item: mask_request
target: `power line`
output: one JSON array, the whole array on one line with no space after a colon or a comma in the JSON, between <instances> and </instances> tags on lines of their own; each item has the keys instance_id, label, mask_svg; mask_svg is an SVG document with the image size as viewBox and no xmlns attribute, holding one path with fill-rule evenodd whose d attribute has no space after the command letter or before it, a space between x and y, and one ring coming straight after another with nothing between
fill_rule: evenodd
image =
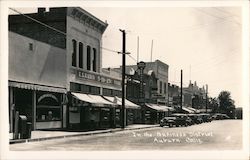
<instances>
[{"instance_id":1,"label":"power line","mask_svg":"<svg viewBox=\"0 0 250 160\"><path fill-rule=\"evenodd\" d=\"M225 13L234 17L238 17L238 18L240 17L236 15L221 9L217 8L212 8L223 13Z\"/></svg>"},{"instance_id":2,"label":"power line","mask_svg":"<svg viewBox=\"0 0 250 160\"><path fill-rule=\"evenodd\" d=\"M107 51L113 52L114 53L118 53L120 51L117 51L103 47L99 47Z\"/></svg>"},{"instance_id":3,"label":"power line","mask_svg":"<svg viewBox=\"0 0 250 160\"><path fill-rule=\"evenodd\" d=\"M213 63L219 60L221 59L219 58L225 58L225 55L218 55L220 56L215 56L207 60L200 62L201 63L192 64L192 66L198 67L202 66L211 65L211 63ZM228 52L231 54L227 54L227 57L230 56L234 55L239 52L236 52L237 51L240 49L236 48L234 49L233 49L230 51ZM235 52L233 52L234 50Z\"/></svg>"},{"instance_id":4,"label":"power line","mask_svg":"<svg viewBox=\"0 0 250 160\"><path fill-rule=\"evenodd\" d=\"M24 14L17 10L12 8L8 8L15 12L31 20L37 22L35 23L39 23L39 24L44 26L55 31L64 35L67 36L67 35L73 37L73 36L69 34L59 30L40 21L33 18L29 16ZM103 47L99 47L102 49L110 52L116 53L120 52L112 49L111 49ZM130 55L128 56L134 60L136 59Z\"/></svg>"},{"instance_id":5,"label":"power line","mask_svg":"<svg viewBox=\"0 0 250 160\"><path fill-rule=\"evenodd\" d=\"M221 17L210 13L206 12L203 10L197 8L193 8L196 10L210 16L218 19L222 19L227 21L232 22L238 25L238 26L242 25L240 23L233 21L232 21L228 19L225 18L229 18L234 16L226 17Z\"/></svg>"},{"instance_id":6,"label":"power line","mask_svg":"<svg viewBox=\"0 0 250 160\"><path fill-rule=\"evenodd\" d=\"M27 18L32 20L38 23L51 29L66 36L68 34L64 32L59 30L44 23L35 19L20 12L15 9L12 8L8 8L15 12L22 15Z\"/></svg>"},{"instance_id":7,"label":"power line","mask_svg":"<svg viewBox=\"0 0 250 160\"><path fill-rule=\"evenodd\" d=\"M128 54L128 56L136 62L138 61L135 59L135 58Z\"/></svg>"}]
</instances>

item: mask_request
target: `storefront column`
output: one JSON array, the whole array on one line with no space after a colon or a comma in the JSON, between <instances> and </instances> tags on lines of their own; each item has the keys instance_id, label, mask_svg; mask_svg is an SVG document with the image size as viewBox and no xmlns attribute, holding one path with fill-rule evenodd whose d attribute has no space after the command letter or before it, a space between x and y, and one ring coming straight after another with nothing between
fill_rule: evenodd
<instances>
[{"instance_id":1,"label":"storefront column","mask_svg":"<svg viewBox=\"0 0 250 160\"><path fill-rule=\"evenodd\" d=\"M36 130L36 107L37 109L36 100L36 91L34 90L32 94L32 129L35 130Z\"/></svg>"},{"instance_id":2,"label":"storefront column","mask_svg":"<svg viewBox=\"0 0 250 160\"><path fill-rule=\"evenodd\" d=\"M10 117L9 116L10 120L9 122L10 124L10 131L9 129L10 133L13 133L14 117L14 106L15 108L14 104L15 106L14 102L14 98L13 87L9 87L9 109L10 115L9 113Z\"/></svg>"},{"instance_id":3,"label":"storefront column","mask_svg":"<svg viewBox=\"0 0 250 160\"><path fill-rule=\"evenodd\" d=\"M62 103L63 101L62 106L62 121L63 119L62 124L62 128L66 128L67 126L67 106L65 102L66 102L67 96L66 98L67 95L66 94L62 94Z\"/></svg>"}]
</instances>

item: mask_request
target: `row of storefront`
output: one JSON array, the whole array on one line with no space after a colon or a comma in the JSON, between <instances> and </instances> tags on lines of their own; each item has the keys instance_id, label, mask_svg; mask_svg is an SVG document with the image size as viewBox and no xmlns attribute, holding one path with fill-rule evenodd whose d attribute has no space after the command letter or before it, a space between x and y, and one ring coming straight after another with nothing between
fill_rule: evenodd
<instances>
[{"instance_id":1,"label":"row of storefront","mask_svg":"<svg viewBox=\"0 0 250 160\"><path fill-rule=\"evenodd\" d=\"M102 50L101 48L102 36L108 24L100 20L83 9L76 7L68 7L64 8L50 8L48 12L43 8L38 9L38 13L31 13L28 15L39 21L63 31L69 36L62 35L54 30L46 29L40 24L22 15L9 15L9 116L10 132L17 130L18 115L22 115L27 117L27 122L32 123L32 130L94 130L99 129L121 127L122 119L121 81L121 77L105 74L101 72L102 62ZM159 123L159 120L170 113L171 109L165 106L149 103L138 103L134 101L125 100L125 118L126 125L137 123L145 123L150 124ZM79 21L79 15L86 18ZM128 91L127 95L128 99L130 95ZM157 84L156 78L154 83ZM43 35L49 35L48 37Z\"/></svg>"},{"instance_id":2,"label":"row of storefront","mask_svg":"<svg viewBox=\"0 0 250 160\"><path fill-rule=\"evenodd\" d=\"M9 118L10 116L10 132L13 132L14 128L14 123L16 112L18 111L20 115L26 116L28 122L32 123L33 130L49 129L56 130L93 130L100 129L121 127L121 113L122 99L116 96L105 96L70 92L66 93L62 88L60 92L44 91L42 87L38 89L33 88L27 84L21 84L23 85L9 87L10 107ZM147 103L143 106L136 105L128 100L125 101L126 125L142 123L145 124L154 124L159 123L160 119L170 114L174 109L165 106L154 104L149 104Z\"/></svg>"}]
</instances>

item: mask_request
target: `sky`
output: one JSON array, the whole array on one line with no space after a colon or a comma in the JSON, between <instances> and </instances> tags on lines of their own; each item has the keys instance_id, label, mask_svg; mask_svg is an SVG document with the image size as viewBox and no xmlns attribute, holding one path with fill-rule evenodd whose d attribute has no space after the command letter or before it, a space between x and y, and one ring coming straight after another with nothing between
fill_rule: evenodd
<instances>
[{"instance_id":1,"label":"sky","mask_svg":"<svg viewBox=\"0 0 250 160\"><path fill-rule=\"evenodd\" d=\"M179 85L180 87L180 76L181 68L183 71L183 79L184 87L188 86L190 79L192 82L196 81L199 88L208 84L208 94L212 97L217 97L222 90L226 90L230 92L233 100L235 100L236 107L243 107L242 92L242 34L241 7L204 7L200 8L196 7L89 7L79 6L89 12L101 20L107 22L108 26L103 35L102 44L103 48L102 53L102 63L103 67L116 67L120 66L122 62L121 55L107 50L122 51L122 34L118 29L126 29L126 51L131 53L126 59L126 65L133 65L137 63L137 51L139 47L139 57L138 61L143 61L147 62L151 61L151 49L152 51L152 61L159 60L169 65L169 83ZM22 8L21 11L24 13L31 10Z\"/></svg>"},{"instance_id":2,"label":"sky","mask_svg":"<svg viewBox=\"0 0 250 160\"><path fill-rule=\"evenodd\" d=\"M138 36L139 38L139 61L150 62L152 48L152 61L158 59L169 65L169 83L180 85L180 70L183 69L183 79L184 87L188 85L190 80L193 82L196 81L199 87L208 84L208 88L209 96L213 97L217 97L222 90L226 90L231 92L232 99L234 99L237 107L242 107L242 35L241 8L237 7L204 7L200 8L186 7L172 8L174 7L148 8L143 7L141 8L87 8L83 8L100 19L107 22L108 26L103 36L103 47L116 51L121 51L122 47L122 35L119 29L125 29L127 33L126 36L126 51L131 53L127 60L126 64L136 64L137 60ZM121 55L103 49L103 67L113 67L120 66L122 62Z\"/></svg>"}]
</instances>

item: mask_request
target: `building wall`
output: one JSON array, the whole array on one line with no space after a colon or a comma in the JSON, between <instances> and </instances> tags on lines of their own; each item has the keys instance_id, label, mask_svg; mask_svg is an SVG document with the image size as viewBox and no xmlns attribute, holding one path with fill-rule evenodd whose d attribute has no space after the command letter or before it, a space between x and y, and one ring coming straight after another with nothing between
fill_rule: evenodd
<instances>
[{"instance_id":1,"label":"building wall","mask_svg":"<svg viewBox=\"0 0 250 160\"><path fill-rule=\"evenodd\" d=\"M64 33L66 32L66 17L65 19L66 12L66 8L62 8L58 9L50 8L50 12L45 12L45 7L44 10L36 13L26 14L28 16L43 23L56 29L57 30L54 30L48 27L26 17L21 15L10 15L9 18L9 30L11 31L30 38L61 48L66 48L66 37Z\"/></svg>"},{"instance_id":2,"label":"building wall","mask_svg":"<svg viewBox=\"0 0 250 160\"><path fill-rule=\"evenodd\" d=\"M146 66L144 70L145 75L146 74L151 70L153 70L157 79L157 94L162 95L162 98L158 98L158 102L167 103L168 103L168 68L169 68L167 64L164 63L159 60L154 61L156 62L146 62ZM132 65L130 66L126 66L126 72L128 75L132 67L136 72L137 68L137 65ZM159 84L161 83L162 85ZM166 90L165 92L163 91ZM121 68L120 69L121 71Z\"/></svg>"},{"instance_id":3,"label":"building wall","mask_svg":"<svg viewBox=\"0 0 250 160\"><path fill-rule=\"evenodd\" d=\"M66 50L56 47L50 45L18 34L9 31L9 80L14 81L45 85L66 88ZM30 50L29 48L31 43L33 46L33 50Z\"/></svg>"},{"instance_id":4,"label":"building wall","mask_svg":"<svg viewBox=\"0 0 250 160\"><path fill-rule=\"evenodd\" d=\"M102 53L101 52L101 47L102 33L99 32L93 28L92 28L86 24L83 23L78 17L72 16L72 13L75 8L68 8L67 13L67 59L68 79L67 88L69 91L70 87L70 82L75 82L79 83L96 85L100 87L101 87L101 85L92 81L86 80L84 80L77 78L77 71L85 71L87 70L87 48L88 44L91 48L91 50L95 47L97 55L96 58L96 73L94 73L93 68L89 71L87 71L87 72L95 74L99 74L100 73ZM76 67L72 67L72 55L73 49L72 40L76 40L77 44L77 56ZM79 42L83 43L83 68L80 68L78 64L79 64ZM91 52L91 55L93 57L93 53ZM92 62L91 65L92 66Z\"/></svg>"}]
</instances>

